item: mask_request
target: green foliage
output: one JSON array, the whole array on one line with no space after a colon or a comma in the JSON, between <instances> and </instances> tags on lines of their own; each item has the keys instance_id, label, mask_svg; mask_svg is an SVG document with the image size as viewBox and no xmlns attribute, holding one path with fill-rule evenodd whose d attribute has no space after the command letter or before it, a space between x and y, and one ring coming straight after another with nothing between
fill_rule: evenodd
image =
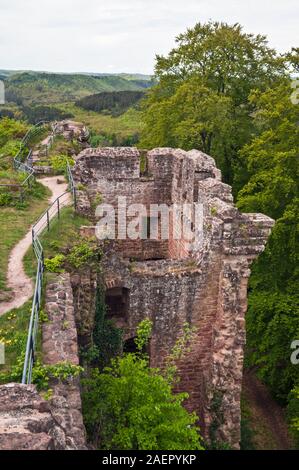
<instances>
[{"instance_id":1,"label":"green foliage","mask_svg":"<svg viewBox=\"0 0 299 470\"><path fill-rule=\"evenodd\" d=\"M151 148L157 146L179 146L187 150L194 148L202 150L215 156L218 165L222 170L225 182L232 183L235 172L243 168L238 152L250 139L255 129L251 115L253 107L248 98L251 91L255 89L262 90L276 82L277 78L284 73L284 60L268 47L265 37L244 33L240 25L236 24L231 26L225 23L209 22L205 24L199 23L176 38L177 45L167 57L157 56L155 71L158 84L150 90L144 104L144 119L145 123L140 146Z\"/></svg>"},{"instance_id":2,"label":"green foliage","mask_svg":"<svg viewBox=\"0 0 299 470\"><path fill-rule=\"evenodd\" d=\"M177 374L177 368L176 364L186 353L190 351L190 345L195 333L196 329L190 326L189 322L185 322L183 326L183 330L181 336L177 340L171 352L166 359L166 366L164 372L163 372L166 379L169 384L174 384L179 381Z\"/></svg>"},{"instance_id":3,"label":"green foliage","mask_svg":"<svg viewBox=\"0 0 299 470\"><path fill-rule=\"evenodd\" d=\"M258 375L270 388L275 397L283 403L285 403L290 390L292 389L294 383L299 377L298 366L292 364L290 360L291 351L290 346L293 340L299 338L299 295L290 295L276 291L264 291L254 290L250 295L247 316L247 345L248 351L247 364L258 366Z\"/></svg>"},{"instance_id":4,"label":"green foliage","mask_svg":"<svg viewBox=\"0 0 299 470\"><path fill-rule=\"evenodd\" d=\"M46 271L54 273L54 272L59 273L63 272L63 270L62 268L65 260L65 256L62 254L58 254L54 257L49 259L50 258L46 258L44 261L44 266L46 270Z\"/></svg>"},{"instance_id":5,"label":"green foliage","mask_svg":"<svg viewBox=\"0 0 299 470\"><path fill-rule=\"evenodd\" d=\"M0 119L0 149L11 140L14 139L22 138L25 134L28 129L27 125L24 123L20 121L16 121L5 117L5 118Z\"/></svg>"},{"instance_id":6,"label":"green foliage","mask_svg":"<svg viewBox=\"0 0 299 470\"><path fill-rule=\"evenodd\" d=\"M80 239L73 244L67 257L67 261L75 268L79 268L88 263L90 265L95 262L99 261L102 254L102 252L96 240L92 238L91 239L86 238Z\"/></svg>"},{"instance_id":7,"label":"green foliage","mask_svg":"<svg viewBox=\"0 0 299 470\"><path fill-rule=\"evenodd\" d=\"M22 307L13 310L5 314L0 317L0 342L5 345L5 364L0 366L0 383L7 383L11 381L20 381L21 377L23 362L17 368L19 358L23 359L26 346L27 337L28 321L31 310L31 302L27 302Z\"/></svg>"},{"instance_id":8,"label":"green foliage","mask_svg":"<svg viewBox=\"0 0 299 470\"><path fill-rule=\"evenodd\" d=\"M200 441L199 430L195 423L199 420L194 413L188 413L183 406L183 402L188 397L186 393L174 394L170 385L158 369L150 368L147 355L142 352L151 333L152 322L146 319L138 326L136 342L139 353L128 353L111 361L111 366L105 368L101 373L97 368L93 370L89 378L83 380L83 410L85 422L90 437L97 447L103 449L168 450L191 450L202 449Z\"/></svg>"},{"instance_id":9,"label":"green foliage","mask_svg":"<svg viewBox=\"0 0 299 470\"><path fill-rule=\"evenodd\" d=\"M83 411L88 432L98 446L103 449L119 449L123 450L132 449L155 450L153 449L182 450L190 450L201 449L200 438L196 424L197 418L195 414L189 414L182 405L188 394L173 394L171 387L157 370L149 368L148 361L143 355L133 354L127 354L123 357L112 360L111 367L105 368L103 374L96 369L92 371L91 377L83 381L84 388L83 399Z\"/></svg>"},{"instance_id":10,"label":"green foliage","mask_svg":"<svg viewBox=\"0 0 299 470\"><path fill-rule=\"evenodd\" d=\"M4 191L4 193L2 188L0 191L0 206L8 206L12 204L13 202L13 198L11 193Z\"/></svg>"},{"instance_id":11,"label":"green foliage","mask_svg":"<svg viewBox=\"0 0 299 470\"><path fill-rule=\"evenodd\" d=\"M66 155L62 154L58 155L51 156L50 162L51 166L55 172L55 173L60 174L65 174L67 170L67 164L69 163L70 167L74 165L74 159Z\"/></svg>"},{"instance_id":12,"label":"green foliage","mask_svg":"<svg viewBox=\"0 0 299 470\"><path fill-rule=\"evenodd\" d=\"M95 324L93 332L93 344L83 355L88 361L91 364L100 368L101 370L108 365L111 359L121 352L122 340L122 330L116 327L112 321L106 318L106 314L105 295L103 287L98 287L96 301L95 320Z\"/></svg>"},{"instance_id":13,"label":"green foliage","mask_svg":"<svg viewBox=\"0 0 299 470\"><path fill-rule=\"evenodd\" d=\"M80 366L72 364L67 362L63 362L52 365L46 365L36 362L33 369L32 376L32 382L37 386L38 390L49 390L49 383L51 379L57 379L63 382L69 380L70 378L79 376L83 372L83 368Z\"/></svg>"},{"instance_id":14,"label":"green foliage","mask_svg":"<svg viewBox=\"0 0 299 470\"><path fill-rule=\"evenodd\" d=\"M299 385L296 385L291 391L289 396L287 413L289 419L291 432L294 438L296 447L297 449L299 445Z\"/></svg>"},{"instance_id":15,"label":"green foliage","mask_svg":"<svg viewBox=\"0 0 299 470\"><path fill-rule=\"evenodd\" d=\"M197 418L194 414L189 414L181 404L186 398L186 394L173 394L171 388L159 373L153 369L149 369L147 361L132 354L127 354L121 359L113 360L111 367L101 373L97 370L93 371L90 379L83 381L85 389L83 396L83 410L88 431L102 449L139 450L153 450L158 449L177 450L190 450L201 449L200 441L197 427L195 425Z\"/></svg>"},{"instance_id":16,"label":"green foliage","mask_svg":"<svg viewBox=\"0 0 299 470\"><path fill-rule=\"evenodd\" d=\"M298 194L298 153L299 131L298 123L299 115L299 107L292 104L290 98L292 90L289 82L284 82L264 93L257 92L251 93L250 100L256 109L255 120L260 131L259 135L243 148L240 154L246 165L246 169L249 179L248 183L243 187L238 196L238 207L244 211L261 211L276 219L282 217L286 208Z\"/></svg>"},{"instance_id":17,"label":"green foliage","mask_svg":"<svg viewBox=\"0 0 299 470\"><path fill-rule=\"evenodd\" d=\"M292 341L299 338L298 256L298 206L298 152L299 132L298 128L299 108L290 101L292 90L289 83L283 81L277 86L262 93L257 91L251 94L250 99L256 108L255 119L259 135L243 148L240 154L246 165L246 170L249 180L239 193L238 205L241 210L251 212L262 212L277 219L265 250L254 264L252 270L247 317L247 346L248 350L247 363L258 367L258 374L270 388L273 395L284 405L289 402L289 415L291 423L298 418L298 407L294 406L297 396L290 393L299 379L299 368L290 362L290 346Z\"/></svg>"},{"instance_id":18,"label":"green foliage","mask_svg":"<svg viewBox=\"0 0 299 470\"><path fill-rule=\"evenodd\" d=\"M115 133L110 134L105 132L101 132L101 134L92 134L90 138L90 145L95 148L100 147L104 147L109 146L113 147L120 146L132 146L137 144L139 140L139 133L137 132L125 136L121 136Z\"/></svg>"},{"instance_id":19,"label":"green foliage","mask_svg":"<svg viewBox=\"0 0 299 470\"><path fill-rule=\"evenodd\" d=\"M49 151L49 158L61 157L61 160L66 157L71 159L70 160L71 165L75 164L72 161L73 157L80 152L82 148L76 139L71 140L67 140L61 135L56 135Z\"/></svg>"},{"instance_id":20,"label":"green foliage","mask_svg":"<svg viewBox=\"0 0 299 470\"><path fill-rule=\"evenodd\" d=\"M123 113L138 102L144 96L144 92L138 91L119 91L117 92L104 92L86 97L81 99L76 102L76 105L85 109L97 112L106 112L113 115L113 116L117 116Z\"/></svg>"},{"instance_id":21,"label":"green foliage","mask_svg":"<svg viewBox=\"0 0 299 470\"><path fill-rule=\"evenodd\" d=\"M38 72L19 72L10 75L5 79L6 96L6 100L25 107L26 110L33 105L46 105L68 101L73 101L92 94L106 91L137 90L141 90L144 88L142 80L139 84L120 76L110 75L101 76L82 74L61 74Z\"/></svg>"},{"instance_id":22,"label":"green foliage","mask_svg":"<svg viewBox=\"0 0 299 470\"><path fill-rule=\"evenodd\" d=\"M147 148L154 146L167 146L183 148L189 150L196 148L200 149L206 153L214 155L228 136L233 131L232 124L232 103L229 97L223 96L203 85L201 77L194 76L185 80L179 85L170 97L165 97L157 102L153 91L146 103L146 110L149 105L150 110L145 112L144 117L146 126L140 146Z\"/></svg>"},{"instance_id":23,"label":"green foliage","mask_svg":"<svg viewBox=\"0 0 299 470\"><path fill-rule=\"evenodd\" d=\"M7 170L12 168L12 158L16 155L20 148L20 140L12 140L14 139L7 141L0 149L0 168L3 169Z\"/></svg>"},{"instance_id":24,"label":"green foliage","mask_svg":"<svg viewBox=\"0 0 299 470\"><path fill-rule=\"evenodd\" d=\"M61 121L61 120L73 118L72 114L68 112L65 112L54 106L40 105L33 106L22 106L21 108L22 112L25 117L31 124L35 124L41 121Z\"/></svg>"},{"instance_id":25,"label":"green foliage","mask_svg":"<svg viewBox=\"0 0 299 470\"><path fill-rule=\"evenodd\" d=\"M51 379L56 379L63 382L69 380L70 378L79 376L83 371L83 367L66 362L63 362L52 365L44 365L38 359L34 365L32 372L32 383L36 385L39 390L49 390L49 383ZM20 382L22 376L25 354L25 348L14 364L11 368L9 372L0 373L0 383L16 382Z\"/></svg>"},{"instance_id":26,"label":"green foliage","mask_svg":"<svg viewBox=\"0 0 299 470\"><path fill-rule=\"evenodd\" d=\"M141 353L148 342L151 335L153 323L150 319L145 319L139 324L137 328L135 342L137 349L138 352Z\"/></svg>"}]
</instances>

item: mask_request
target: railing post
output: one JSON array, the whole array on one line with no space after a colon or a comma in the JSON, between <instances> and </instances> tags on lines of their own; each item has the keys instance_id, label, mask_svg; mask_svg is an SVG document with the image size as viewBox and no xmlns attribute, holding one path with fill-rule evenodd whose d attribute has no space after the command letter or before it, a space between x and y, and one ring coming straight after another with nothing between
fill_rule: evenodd
<instances>
[{"instance_id":1,"label":"railing post","mask_svg":"<svg viewBox=\"0 0 299 470\"><path fill-rule=\"evenodd\" d=\"M74 208L76 211L77 203L76 193L76 189L74 186L73 189L73 196L74 204Z\"/></svg>"},{"instance_id":2,"label":"railing post","mask_svg":"<svg viewBox=\"0 0 299 470\"><path fill-rule=\"evenodd\" d=\"M60 202L58 197L57 202L58 216L58 220L60 217Z\"/></svg>"},{"instance_id":3,"label":"railing post","mask_svg":"<svg viewBox=\"0 0 299 470\"><path fill-rule=\"evenodd\" d=\"M50 229L50 221L49 216L49 212L47 209L47 226L48 232Z\"/></svg>"}]
</instances>

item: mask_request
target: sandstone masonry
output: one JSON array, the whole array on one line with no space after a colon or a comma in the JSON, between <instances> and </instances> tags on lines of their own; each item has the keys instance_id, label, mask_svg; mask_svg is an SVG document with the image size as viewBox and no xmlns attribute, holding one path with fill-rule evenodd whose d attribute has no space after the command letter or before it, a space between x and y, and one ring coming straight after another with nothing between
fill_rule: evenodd
<instances>
[{"instance_id":1,"label":"sandstone masonry","mask_svg":"<svg viewBox=\"0 0 299 470\"><path fill-rule=\"evenodd\" d=\"M37 391L35 385L24 385L14 383L0 386L0 449L9 450L71 450L86 449L86 439L81 410L81 400L79 382L77 378L70 378L63 382L52 379L50 383L52 394L50 400L45 400ZM43 335L43 363L48 364L67 362L75 365L79 364L77 337L75 321L72 291L69 274L52 275L47 284L46 297L46 312L49 320L42 325Z\"/></svg>"},{"instance_id":2,"label":"sandstone masonry","mask_svg":"<svg viewBox=\"0 0 299 470\"><path fill-rule=\"evenodd\" d=\"M186 321L197 329L189 352L178 365L181 379L177 389L190 393L186 407L197 412L205 438L226 442L233 448L238 448L240 439L240 401L244 346L245 342L245 314L247 306L247 284L252 260L263 250L274 220L261 214L241 214L234 205L230 186L221 182L221 174L211 157L195 150L188 152L179 149L161 148L141 152L134 148L100 148L83 150L77 158L73 173L76 183L80 183L84 190L78 192L78 211L96 221L95 209L99 200L113 205L117 214L119 196L125 197L128 205L132 203L142 203L148 208L150 204L166 204L199 202L203 204L204 220L203 242L194 248L190 242L171 238L167 240L127 239L111 241L106 247L103 266L109 316L124 330L126 342L125 347L130 348L139 322L148 316L153 322L153 332L150 344L150 358L152 366L162 366L166 355L170 352L180 334ZM85 306L84 295L74 303L92 314L90 292L95 291L93 282L88 286L89 297ZM83 227L82 234L91 235L95 233L95 228ZM80 279L75 282L77 294L80 290Z\"/></svg>"}]
</instances>

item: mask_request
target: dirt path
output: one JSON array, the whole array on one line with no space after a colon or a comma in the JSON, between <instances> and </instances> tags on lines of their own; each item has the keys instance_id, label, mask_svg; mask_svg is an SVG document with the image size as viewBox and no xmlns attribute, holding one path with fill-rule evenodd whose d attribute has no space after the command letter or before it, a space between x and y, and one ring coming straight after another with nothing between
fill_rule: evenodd
<instances>
[{"instance_id":1,"label":"dirt path","mask_svg":"<svg viewBox=\"0 0 299 470\"><path fill-rule=\"evenodd\" d=\"M27 301L28 301L33 294L33 282L25 273L23 265L23 259L31 244L32 240L31 227L30 229L24 238L19 242L15 246L11 252L9 259L7 271L7 286L11 291L11 296L12 300L0 303L0 315L1 315L15 308L19 308ZM67 182L58 184L58 180L64 180L65 181L63 177L53 176L55 177L48 177L37 180L51 190L52 195L49 199L49 204L50 204L67 189Z\"/></svg>"},{"instance_id":2,"label":"dirt path","mask_svg":"<svg viewBox=\"0 0 299 470\"><path fill-rule=\"evenodd\" d=\"M255 375L253 371L245 370L243 381L243 395L246 401L250 411L250 424L254 433L253 442L256 449L275 450L286 450L292 448L292 441L289 435L284 410L271 396L265 385L261 383L259 379Z\"/></svg>"}]
</instances>

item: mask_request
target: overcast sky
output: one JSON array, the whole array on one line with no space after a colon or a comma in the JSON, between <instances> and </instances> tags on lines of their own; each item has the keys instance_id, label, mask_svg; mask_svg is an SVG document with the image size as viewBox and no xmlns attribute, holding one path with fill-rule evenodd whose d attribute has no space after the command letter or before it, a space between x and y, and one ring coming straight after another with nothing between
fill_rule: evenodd
<instances>
[{"instance_id":1,"label":"overcast sky","mask_svg":"<svg viewBox=\"0 0 299 470\"><path fill-rule=\"evenodd\" d=\"M152 73L156 54L165 54L174 46L174 37L199 21L219 20L231 23L238 22L243 25L246 32L267 34L270 45L282 52L298 45L298 35L299 13L298 0L0 0L0 69L21 69L44 70L62 72L129 72Z\"/></svg>"}]
</instances>

